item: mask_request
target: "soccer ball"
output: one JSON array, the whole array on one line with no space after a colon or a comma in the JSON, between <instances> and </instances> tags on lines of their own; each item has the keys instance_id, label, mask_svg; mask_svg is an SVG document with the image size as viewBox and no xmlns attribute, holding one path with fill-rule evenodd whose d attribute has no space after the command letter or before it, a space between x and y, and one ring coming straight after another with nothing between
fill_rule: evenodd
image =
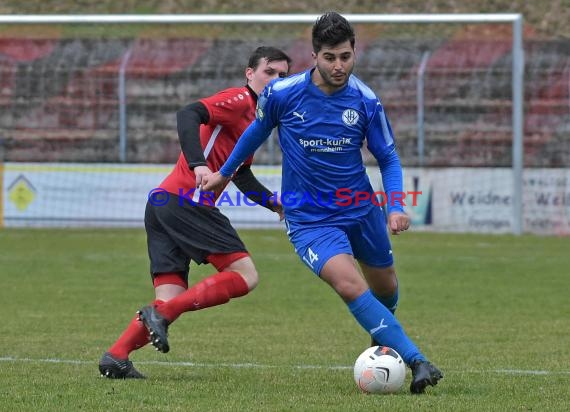
<instances>
[{"instance_id":1,"label":"soccer ball","mask_svg":"<svg viewBox=\"0 0 570 412\"><path fill-rule=\"evenodd\" d=\"M354 366L354 379L358 387L364 392L374 394L384 394L397 392L403 386L406 374L405 364L402 358L394 349L384 346L373 346L365 350L357 359Z\"/></svg>"}]
</instances>

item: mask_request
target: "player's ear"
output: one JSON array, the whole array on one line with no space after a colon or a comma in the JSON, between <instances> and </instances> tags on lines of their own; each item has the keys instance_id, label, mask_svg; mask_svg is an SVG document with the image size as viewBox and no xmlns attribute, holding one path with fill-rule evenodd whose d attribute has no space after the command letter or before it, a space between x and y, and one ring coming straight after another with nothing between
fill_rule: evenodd
<instances>
[{"instance_id":1,"label":"player's ear","mask_svg":"<svg viewBox=\"0 0 570 412\"><path fill-rule=\"evenodd\" d=\"M312 54L311 55L314 61L314 62L316 66L317 55L314 51L310 53Z\"/></svg>"},{"instance_id":2,"label":"player's ear","mask_svg":"<svg viewBox=\"0 0 570 412\"><path fill-rule=\"evenodd\" d=\"M245 75L248 81L251 81L253 79L254 69L250 67L247 67L245 71Z\"/></svg>"}]
</instances>

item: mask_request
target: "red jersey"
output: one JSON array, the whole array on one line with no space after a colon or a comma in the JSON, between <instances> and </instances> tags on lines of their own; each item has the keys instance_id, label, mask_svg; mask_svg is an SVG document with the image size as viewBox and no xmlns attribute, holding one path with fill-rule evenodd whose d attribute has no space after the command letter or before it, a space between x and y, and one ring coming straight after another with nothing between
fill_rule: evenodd
<instances>
[{"instance_id":1,"label":"red jersey","mask_svg":"<svg viewBox=\"0 0 570 412\"><path fill-rule=\"evenodd\" d=\"M200 125L200 141L208 167L213 172L218 171L230 155L243 131L248 127L255 117L256 99L248 87L229 88L219 92L212 96L199 100L207 108L209 115L209 123ZM177 195L188 192L196 187L195 173L189 168L185 155L181 152L177 162L172 171L159 186L170 193ZM251 164L254 156L250 156L243 164Z\"/></svg>"}]
</instances>

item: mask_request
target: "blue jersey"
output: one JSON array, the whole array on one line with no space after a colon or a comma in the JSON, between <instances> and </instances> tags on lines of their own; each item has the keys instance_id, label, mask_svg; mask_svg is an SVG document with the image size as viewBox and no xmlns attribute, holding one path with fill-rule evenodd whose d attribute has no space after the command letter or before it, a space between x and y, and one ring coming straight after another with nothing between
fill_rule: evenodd
<instances>
[{"instance_id":1,"label":"blue jersey","mask_svg":"<svg viewBox=\"0 0 570 412\"><path fill-rule=\"evenodd\" d=\"M361 149L364 143L379 162L386 192L402 190L402 179L400 163L395 150L392 131L380 101L373 91L354 75L350 76L347 86L330 95L323 93L311 80L311 70L269 83L258 100L255 120L243 134L230 157L220 171L223 176L230 176L247 156L258 148L274 128L278 127L280 145L283 153L281 198L288 223L312 223L341 221L365 215L375 204L366 195L372 196L373 192L362 158ZM402 210L400 203L392 205L388 202L388 210Z\"/></svg>"}]
</instances>

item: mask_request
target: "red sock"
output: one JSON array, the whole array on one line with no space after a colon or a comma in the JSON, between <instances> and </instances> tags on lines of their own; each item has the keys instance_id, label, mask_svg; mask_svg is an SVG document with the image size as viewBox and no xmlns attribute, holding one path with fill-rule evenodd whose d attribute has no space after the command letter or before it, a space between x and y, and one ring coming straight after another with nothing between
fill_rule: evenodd
<instances>
[{"instance_id":1,"label":"red sock","mask_svg":"<svg viewBox=\"0 0 570 412\"><path fill-rule=\"evenodd\" d=\"M249 292L248 286L244 279L236 272L227 271L215 274L201 281L181 294L159 306L158 311L167 319L172 322L184 312L198 310L226 303L232 298L239 297L245 295Z\"/></svg>"},{"instance_id":2,"label":"red sock","mask_svg":"<svg viewBox=\"0 0 570 412\"><path fill-rule=\"evenodd\" d=\"M149 335L147 330L142 322L138 320L138 315L134 318L133 318L126 329L114 344L109 348L108 352L117 359L128 359L128 357L131 352L144 346L149 342ZM159 300L154 300L153 305L159 305L163 304L163 301Z\"/></svg>"}]
</instances>

